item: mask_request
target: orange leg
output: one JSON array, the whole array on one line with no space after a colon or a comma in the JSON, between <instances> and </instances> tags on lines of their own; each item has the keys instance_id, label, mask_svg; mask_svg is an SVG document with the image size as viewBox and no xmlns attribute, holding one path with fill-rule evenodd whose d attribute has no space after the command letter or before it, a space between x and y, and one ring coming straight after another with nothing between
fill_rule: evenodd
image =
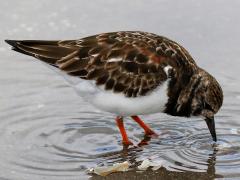
<instances>
[{"instance_id":1,"label":"orange leg","mask_svg":"<svg viewBox=\"0 0 240 180\"><path fill-rule=\"evenodd\" d=\"M117 118L116 116L116 122L119 129L121 133L122 137L122 141L123 145L124 145L128 146L133 144L128 138L127 134L124 127L123 118L118 116Z\"/></svg>"},{"instance_id":2,"label":"orange leg","mask_svg":"<svg viewBox=\"0 0 240 180\"><path fill-rule=\"evenodd\" d=\"M150 129L148 125L147 125L137 116L131 116L133 120L134 120L144 129L145 133L145 135L151 135L149 136L153 135L157 135L154 131Z\"/></svg>"}]
</instances>

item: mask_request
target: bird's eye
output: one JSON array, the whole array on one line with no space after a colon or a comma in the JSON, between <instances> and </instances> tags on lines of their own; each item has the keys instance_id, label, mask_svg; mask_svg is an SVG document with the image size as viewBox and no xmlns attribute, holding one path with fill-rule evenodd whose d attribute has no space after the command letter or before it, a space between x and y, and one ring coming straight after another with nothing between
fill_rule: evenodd
<instances>
[{"instance_id":1,"label":"bird's eye","mask_svg":"<svg viewBox=\"0 0 240 180\"><path fill-rule=\"evenodd\" d=\"M212 107L207 103L205 101L204 105L205 109L207 109L213 111Z\"/></svg>"}]
</instances>

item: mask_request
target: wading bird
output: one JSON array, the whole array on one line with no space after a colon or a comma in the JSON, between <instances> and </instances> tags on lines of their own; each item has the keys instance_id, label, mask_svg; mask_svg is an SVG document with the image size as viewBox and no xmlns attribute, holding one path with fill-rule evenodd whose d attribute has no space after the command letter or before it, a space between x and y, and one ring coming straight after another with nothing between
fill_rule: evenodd
<instances>
[{"instance_id":1,"label":"wading bird","mask_svg":"<svg viewBox=\"0 0 240 180\"><path fill-rule=\"evenodd\" d=\"M214 141L217 140L215 129L214 115L219 111L223 101L223 93L221 88L216 79L207 72L199 67L197 65L186 49L177 43L165 37L156 35L151 33L135 31L122 31L120 32L104 33L76 40L51 41L29 40L17 41L19 40L6 40L7 43L11 45L13 50L28 55L32 56L52 66L61 70L69 79L74 78L74 81L70 81L80 95L87 101L101 110L116 114L116 122L120 130L122 137L122 142L125 146L133 144L128 138L123 122L123 117L129 116L139 124L144 130L146 135L152 136L156 133L136 115L141 115L161 112L176 116L203 116Z\"/></svg>"}]
</instances>

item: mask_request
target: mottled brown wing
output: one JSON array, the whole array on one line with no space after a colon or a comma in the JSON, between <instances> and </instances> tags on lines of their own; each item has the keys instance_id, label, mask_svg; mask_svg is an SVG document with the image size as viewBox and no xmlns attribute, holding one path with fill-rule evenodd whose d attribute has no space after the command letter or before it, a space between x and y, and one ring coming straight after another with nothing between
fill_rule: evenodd
<instances>
[{"instance_id":1,"label":"mottled brown wing","mask_svg":"<svg viewBox=\"0 0 240 180\"><path fill-rule=\"evenodd\" d=\"M175 73L175 77L180 72L188 73L196 64L186 50L175 42L161 36L158 36L154 34L142 32L124 32L117 32L101 34L84 38L79 40L57 41L17 41L7 40L6 42L13 46L15 51L27 54L33 56L59 68L71 75L79 77L88 80L95 80L97 85L104 85L106 90L112 90L115 92L123 93L129 97L135 97L144 95L153 91L156 87L160 85L167 79L167 75L163 68L170 65Z\"/></svg>"},{"instance_id":2,"label":"mottled brown wing","mask_svg":"<svg viewBox=\"0 0 240 180\"><path fill-rule=\"evenodd\" d=\"M146 55L143 55L139 49L130 44L125 41L121 41L113 37L109 34L106 35L94 36L82 39L78 41L64 41L59 43L65 46L77 46L80 48L67 56L56 62L59 68L67 72L68 74L76 76L89 80L95 80L97 85L104 85L106 90L112 90L115 92L120 92L124 94L129 97L135 97L144 94L153 89L163 81L167 78L165 74L160 67L153 63L149 63L148 64L149 60Z\"/></svg>"},{"instance_id":3,"label":"mottled brown wing","mask_svg":"<svg viewBox=\"0 0 240 180\"><path fill-rule=\"evenodd\" d=\"M67 72L68 74L76 76L89 80L95 80L97 85L104 85L106 90L112 90L115 92L120 92L129 97L135 97L144 95L152 91L167 79L167 75L163 68L168 65L177 69L179 69L194 62L187 52L184 55L184 49L177 44L165 38L148 33L136 32L119 32L115 33L110 33L102 34L85 38L75 41L63 41L59 42L59 46L70 47L78 47L78 49L55 63L59 66L59 68ZM189 58L189 62L184 59ZM181 51L182 57L179 51Z\"/></svg>"}]
</instances>

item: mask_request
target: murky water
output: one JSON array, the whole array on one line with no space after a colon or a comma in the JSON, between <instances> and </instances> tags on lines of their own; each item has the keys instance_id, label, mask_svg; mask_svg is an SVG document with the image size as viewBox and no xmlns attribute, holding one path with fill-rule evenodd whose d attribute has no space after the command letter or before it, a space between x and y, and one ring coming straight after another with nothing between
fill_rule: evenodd
<instances>
[{"instance_id":1,"label":"murky water","mask_svg":"<svg viewBox=\"0 0 240 180\"><path fill-rule=\"evenodd\" d=\"M1 23L0 33L1 37L0 50L1 57L0 62L0 179L22 179L27 180L50 179L85 179L90 177L94 179L102 179L98 176L86 174L86 169L97 166L108 165L127 160L132 163L132 169L128 172L109 175L106 179L135 179L142 179L149 178L208 179L225 177L234 178L240 178L240 104L239 50L240 35L239 14L240 2L236 0L230 2L221 0L215 1L161 1L146 4L146 1L108 1L88 2L76 0L69 1L59 0L57 4L46 0L29 0L21 1L13 0L1 3L0 19ZM127 149L122 148L120 135L114 121L114 115L99 111L79 98L72 88L67 85L63 78L32 58L21 55L10 51L7 45L3 43L3 39L71 39L101 32L124 30L134 29L153 32L167 36L183 44L191 53L199 65L214 75L219 81L223 88L225 97L223 107L216 117L216 127L219 140L217 144L213 144L204 121L199 118L189 119L156 114L141 117L151 125L160 137L149 140L149 145ZM151 158L157 160L164 160L164 167L154 172L150 170L139 173L136 168L145 158ZM126 119L126 127L130 138L137 145L144 137L141 129L130 119Z\"/></svg>"}]
</instances>

